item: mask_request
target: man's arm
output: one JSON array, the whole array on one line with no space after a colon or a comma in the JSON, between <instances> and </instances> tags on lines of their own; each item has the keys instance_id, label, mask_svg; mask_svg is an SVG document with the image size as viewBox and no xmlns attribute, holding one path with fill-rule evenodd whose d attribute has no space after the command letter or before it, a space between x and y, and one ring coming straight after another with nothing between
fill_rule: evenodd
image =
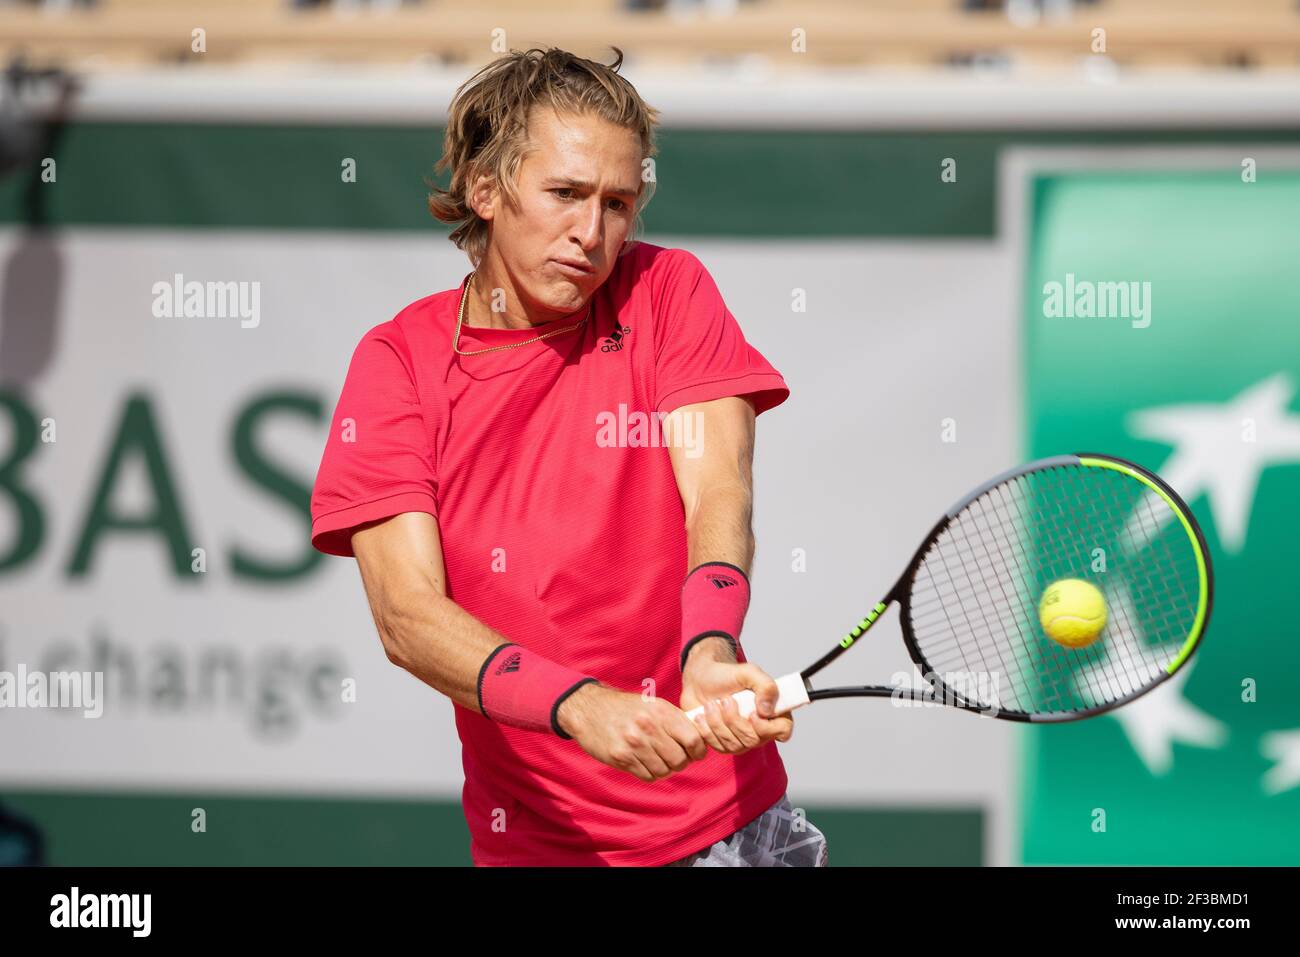
<instances>
[{"instance_id":1,"label":"man's arm","mask_svg":"<svg viewBox=\"0 0 1300 957\"><path fill-rule=\"evenodd\" d=\"M430 513L410 512L359 528L352 536L352 545L379 636L389 660L467 708L480 713L476 686L480 667L491 652L508 640L470 615L446 597L446 576L437 521Z\"/></svg>"},{"instance_id":2,"label":"man's arm","mask_svg":"<svg viewBox=\"0 0 1300 957\"><path fill-rule=\"evenodd\" d=\"M688 545L688 572L708 562L724 562L741 569L748 577L755 550L752 528L752 466L756 417L753 405L746 397L726 397L715 400L682 406L665 417L664 424L670 436L669 453L684 508ZM692 645L684 667L681 706L685 711L702 704L707 710L697 723L711 747L734 754L773 739L787 741L793 729L789 716L767 721L756 712L750 719L742 718L729 694L744 688L755 690L761 708L778 697L775 682L761 669L749 663L739 664L728 641L712 636ZM722 701L719 709L710 702Z\"/></svg>"},{"instance_id":3,"label":"man's arm","mask_svg":"<svg viewBox=\"0 0 1300 957\"><path fill-rule=\"evenodd\" d=\"M350 538L379 635L389 660L465 707L482 715L478 697L479 676L488 655L510 640L474 617L447 597L445 569L437 520L427 513L410 512L361 527ZM554 717L561 728L598 761L647 781L666 777L708 754L703 738L679 709L667 702L588 682L564 699ZM526 639L517 643L526 649Z\"/></svg>"},{"instance_id":4,"label":"man's arm","mask_svg":"<svg viewBox=\"0 0 1300 957\"><path fill-rule=\"evenodd\" d=\"M669 444L669 453L684 508L688 543L687 571L707 562L725 562L740 568L748 577L755 549L752 527L752 463L755 429L755 409L746 397L730 397L683 406L666 416L663 425L680 439ZM729 643L713 636L697 643L691 650L688 663L698 655L721 661L737 661Z\"/></svg>"},{"instance_id":5,"label":"man's arm","mask_svg":"<svg viewBox=\"0 0 1300 957\"><path fill-rule=\"evenodd\" d=\"M688 540L688 569L708 561L725 561L742 569L748 575L755 548L752 530L752 465L755 429L755 411L747 397L731 397L679 407L665 418L665 426L683 439L669 445L669 453L685 511Z\"/></svg>"}]
</instances>

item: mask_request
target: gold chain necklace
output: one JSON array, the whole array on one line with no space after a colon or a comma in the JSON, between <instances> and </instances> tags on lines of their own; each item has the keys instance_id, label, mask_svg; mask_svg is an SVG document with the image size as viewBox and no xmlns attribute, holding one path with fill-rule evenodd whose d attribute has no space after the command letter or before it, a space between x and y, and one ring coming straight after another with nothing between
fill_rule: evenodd
<instances>
[{"instance_id":1,"label":"gold chain necklace","mask_svg":"<svg viewBox=\"0 0 1300 957\"><path fill-rule=\"evenodd\" d=\"M584 324L590 316L593 306L593 302L589 301L588 309L582 320L570 326L561 329L555 330L525 341L468 352L460 350L458 345L461 327L465 316L468 293L475 273L471 273L466 277L459 307L457 325L453 342L454 351L458 354L464 356L469 356L510 349L540 341L549 337L573 330Z\"/></svg>"}]
</instances>

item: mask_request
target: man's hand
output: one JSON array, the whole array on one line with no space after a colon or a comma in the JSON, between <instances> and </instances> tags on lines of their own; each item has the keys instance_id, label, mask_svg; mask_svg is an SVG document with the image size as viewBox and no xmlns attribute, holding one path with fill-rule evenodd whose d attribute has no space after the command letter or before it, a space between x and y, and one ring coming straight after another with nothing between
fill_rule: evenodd
<instances>
[{"instance_id":1,"label":"man's hand","mask_svg":"<svg viewBox=\"0 0 1300 957\"><path fill-rule=\"evenodd\" d=\"M571 694L561 705L556 717L558 724L590 755L603 764L628 772L647 782L666 777L707 756L709 750L698 730L679 708L664 700L621 691L590 682Z\"/></svg>"},{"instance_id":2,"label":"man's hand","mask_svg":"<svg viewBox=\"0 0 1300 957\"><path fill-rule=\"evenodd\" d=\"M703 704L705 712L694 720L708 746L722 753L739 754L773 740L785 742L792 736L793 720L790 715L768 718L780 692L774 680L757 665L736 662L728 645L719 637L699 641L690 651L683 674L683 689L680 704L684 712ZM747 718L741 716L731 693L749 688L755 693L756 711Z\"/></svg>"}]
</instances>

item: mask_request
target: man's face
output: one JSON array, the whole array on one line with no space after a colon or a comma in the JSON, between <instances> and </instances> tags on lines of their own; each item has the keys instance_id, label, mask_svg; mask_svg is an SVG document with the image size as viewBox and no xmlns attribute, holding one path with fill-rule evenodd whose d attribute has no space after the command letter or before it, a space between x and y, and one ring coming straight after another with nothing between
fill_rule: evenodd
<instances>
[{"instance_id":1,"label":"man's face","mask_svg":"<svg viewBox=\"0 0 1300 957\"><path fill-rule=\"evenodd\" d=\"M633 227L635 203L640 185L641 149L638 134L596 117L554 112L550 107L534 109L528 122L529 150L521 161L516 184L518 207L512 207L500 193L495 196L489 212L491 234L485 266L503 269L513 287L523 309L537 321L577 312L610 274L625 240Z\"/></svg>"}]
</instances>

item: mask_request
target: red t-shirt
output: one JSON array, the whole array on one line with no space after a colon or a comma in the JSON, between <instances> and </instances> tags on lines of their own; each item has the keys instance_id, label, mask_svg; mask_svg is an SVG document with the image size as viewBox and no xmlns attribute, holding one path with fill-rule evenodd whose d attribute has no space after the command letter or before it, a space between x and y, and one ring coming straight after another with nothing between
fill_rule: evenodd
<instances>
[{"instance_id":1,"label":"red t-shirt","mask_svg":"<svg viewBox=\"0 0 1300 957\"><path fill-rule=\"evenodd\" d=\"M690 252L637 243L621 256L606 283L594 295L592 316L582 328L511 350L459 357L452 350L459 288L421 298L365 335L352 358L312 496L313 544L326 553L351 556L350 533L357 525L408 511L428 512L439 521L449 598L509 640L621 690L641 693L652 678L656 695L675 703L680 699L680 590L688 569L684 510L662 431L650 424L654 412L727 396L748 395L760 413L781 403L790 394L782 377L744 338L710 275ZM665 779L649 783L595 761L574 741L504 725L456 704L465 778L463 803L477 865L660 865L703 849L753 820L783 795L788 784L774 742L735 757L714 752ZM573 323L563 318L528 330L461 328L463 352L520 342Z\"/></svg>"}]
</instances>

